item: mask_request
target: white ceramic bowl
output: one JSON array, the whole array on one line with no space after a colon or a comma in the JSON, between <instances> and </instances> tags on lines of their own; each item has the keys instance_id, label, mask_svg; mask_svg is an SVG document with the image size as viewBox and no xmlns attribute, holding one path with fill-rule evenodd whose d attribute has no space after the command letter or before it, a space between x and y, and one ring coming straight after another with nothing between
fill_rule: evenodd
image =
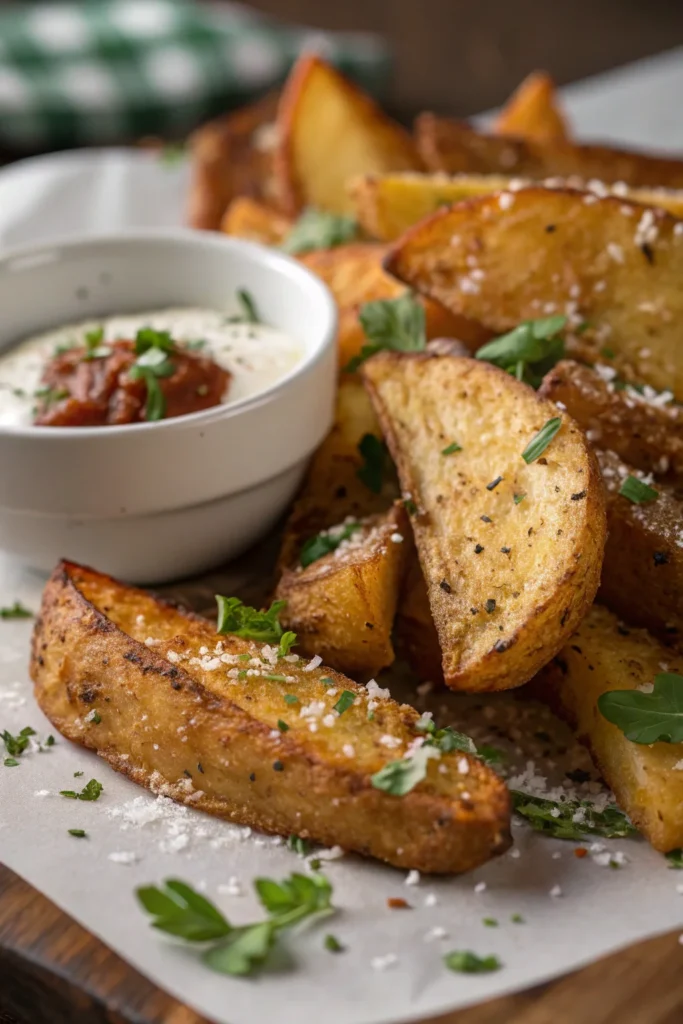
<instances>
[{"instance_id":1,"label":"white ceramic bowl","mask_svg":"<svg viewBox=\"0 0 683 1024\"><path fill-rule=\"evenodd\" d=\"M98 428L0 427L0 547L37 569L49 571L61 556L81 562L133 582L160 582L202 571L240 553L268 530L282 514L301 480L308 458L332 425L336 370L336 309L328 289L302 265L276 251L216 234L179 230L134 232L89 240L71 241L12 251L0 257L0 350L29 335L91 317L184 305L225 310L239 287L251 292L264 321L300 340L306 356L284 379L255 397L185 416L155 422Z\"/></svg>"}]
</instances>

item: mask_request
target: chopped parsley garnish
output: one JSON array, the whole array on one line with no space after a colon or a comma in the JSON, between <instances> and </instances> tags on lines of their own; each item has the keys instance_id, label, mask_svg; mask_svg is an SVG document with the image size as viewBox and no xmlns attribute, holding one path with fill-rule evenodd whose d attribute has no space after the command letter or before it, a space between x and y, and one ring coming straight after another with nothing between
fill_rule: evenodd
<instances>
[{"instance_id":1,"label":"chopped parsley garnish","mask_svg":"<svg viewBox=\"0 0 683 1024\"><path fill-rule=\"evenodd\" d=\"M70 799L77 799L82 801L93 802L98 800L103 790L103 784L92 778L80 792L66 790L60 791L60 795Z\"/></svg>"},{"instance_id":2,"label":"chopped parsley garnish","mask_svg":"<svg viewBox=\"0 0 683 1024\"><path fill-rule=\"evenodd\" d=\"M320 681L324 686L328 688L334 685L334 680L330 677L321 677Z\"/></svg>"},{"instance_id":3,"label":"chopped parsley garnish","mask_svg":"<svg viewBox=\"0 0 683 1024\"><path fill-rule=\"evenodd\" d=\"M313 848L311 843L307 840L295 834L290 834L287 840L287 848L303 857L307 856Z\"/></svg>"},{"instance_id":4,"label":"chopped parsley garnish","mask_svg":"<svg viewBox=\"0 0 683 1024\"><path fill-rule=\"evenodd\" d=\"M30 737L35 736L35 731L30 727L25 727L18 735L14 736L5 730L0 734L0 738L4 743L8 755L12 757L19 757L25 751L29 744Z\"/></svg>"},{"instance_id":5,"label":"chopped parsley garnish","mask_svg":"<svg viewBox=\"0 0 683 1024\"><path fill-rule=\"evenodd\" d=\"M501 764L505 761L505 753L500 749L488 744L483 744L477 748L477 754L485 763L490 765Z\"/></svg>"},{"instance_id":6,"label":"chopped parsley garnish","mask_svg":"<svg viewBox=\"0 0 683 1024\"><path fill-rule=\"evenodd\" d=\"M600 695L597 704L602 716L618 727L629 741L640 744L651 744L657 742L678 743L683 742L683 677L673 673L661 673L655 676L653 691L648 693L637 690L612 690Z\"/></svg>"},{"instance_id":7,"label":"chopped parsley garnish","mask_svg":"<svg viewBox=\"0 0 683 1024\"><path fill-rule=\"evenodd\" d=\"M358 450L363 459L363 465L358 468L356 475L373 493L377 494L381 493L385 466L388 458L388 453L385 443L373 434L365 433L358 445Z\"/></svg>"},{"instance_id":8,"label":"chopped parsley garnish","mask_svg":"<svg viewBox=\"0 0 683 1024\"><path fill-rule=\"evenodd\" d=\"M267 679L271 681L282 682L287 682L287 678L284 674L268 673L264 673L261 678Z\"/></svg>"},{"instance_id":9,"label":"chopped parsley garnish","mask_svg":"<svg viewBox=\"0 0 683 1024\"><path fill-rule=\"evenodd\" d=\"M439 757L438 752L425 743L410 756L402 759L389 762L382 768L371 776L371 782L373 787L395 796L403 796L410 792L426 777L429 758Z\"/></svg>"},{"instance_id":10,"label":"chopped parsley garnish","mask_svg":"<svg viewBox=\"0 0 683 1024\"><path fill-rule=\"evenodd\" d=\"M517 924L524 924L525 920L523 916L519 913L513 913L510 918L511 922Z\"/></svg>"},{"instance_id":11,"label":"chopped parsley garnish","mask_svg":"<svg viewBox=\"0 0 683 1024\"><path fill-rule=\"evenodd\" d=\"M332 888L328 880L321 874L305 875L294 873L280 883L261 877L254 882L257 894L268 915L264 921L249 925L233 926L211 902L187 884L177 880L167 880L162 888L148 886L137 889L137 896L144 910L153 917L152 927L189 942L212 943L201 955L202 962L211 969L223 974L241 976L252 974L262 966L281 932L307 919L315 919L334 911L331 901Z\"/></svg>"},{"instance_id":12,"label":"chopped parsley garnish","mask_svg":"<svg viewBox=\"0 0 683 1024\"><path fill-rule=\"evenodd\" d=\"M278 649L278 657L284 657L288 655L291 649L297 642L297 634L292 631L285 631L280 638Z\"/></svg>"},{"instance_id":13,"label":"chopped parsley garnish","mask_svg":"<svg viewBox=\"0 0 683 1024\"><path fill-rule=\"evenodd\" d=\"M343 952L345 948L333 934L326 934L324 941L324 948L329 951L335 953Z\"/></svg>"},{"instance_id":14,"label":"chopped parsley garnish","mask_svg":"<svg viewBox=\"0 0 683 1024\"><path fill-rule=\"evenodd\" d=\"M69 829L68 834L74 837L79 838L86 838L87 834L85 830L81 829Z\"/></svg>"},{"instance_id":15,"label":"chopped parsley garnish","mask_svg":"<svg viewBox=\"0 0 683 1024\"><path fill-rule=\"evenodd\" d=\"M358 236L358 224L354 218L308 207L303 212L281 244L281 249L290 254L296 254L318 249L329 249L351 241Z\"/></svg>"},{"instance_id":16,"label":"chopped parsley garnish","mask_svg":"<svg viewBox=\"0 0 683 1024\"><path fill-rule=\"evenodd\" d=\"M526 497L526 493L515 493L513 497L514 503L517 505L521 503Z\"/></svg>"},{"instance_id":17,"label":"chopped parsley garnish","mask_svg":"<svg viewBox=\"0 0 683 1024\"><path fill-rule=\"evenodd\" d=\"M48 735L44 743L44 747L48 748L54 746L55 744L55 740L53 735Z\"/></svg>"},{"instance_id":18,"label":"chopped parsley garnish","mask_svg":"<svg viewBox=\"0 0 683 1024\"><path fill-rule=\"evenodd\" d=\"M355 522L349 522L340 527L324 531L308 539L302 547L300 555L300 565L304 568L337 549L343 542L348 539L358 530L362 528L362 524Z\"/></svg>"},{"instance_id":19,"label":"chopped parsley garnish","mask_svg":"<svg viewBox=\"0 0 683 1024\"><path fill-rule=\"evenodd\" d=\"M419 732L428 733L425 743L436 747L443 753L448 753L458 750L469 753L476 754L477 750L475 743L470 737L449 727L438 729L432 719L422 716L415 724L415 729Z\"/></svg>"},{"instance_id":20,"label":"chopped parsley garnish","mask_svg":"<svg viewBox=\"0 0 683 1024\"><path fill-rule=\"evenodd\" d=\"M68 389L62 388L51 388L46 386L38 389L34 392L34 397L41 399L45 407L49 407L54 404L64 399L69 397L70 393Z\"/></svg>"},{"instance_id":21,"label":"chopped parsley garnish","mask_svg":"<svg viewBox=\"0 0 683 1024\"><path fill-rule=\"evenodd\" d=\"M293 705L299 703L299 699L296 695L290 694L285 694L284 699L285 703L289 705Z\"/></svg>"},{"instance_id":22,"label":"chopped parsley garnish","mask_svg":"<svg viewBox=\"0 0 683 1024\"><path fill-rule=\"evenodd\" d=\"M564 355L564 341L561 335L567 324L567 318L563 316L554 316L546 318L525 321L508 333L487 343L476 351L476 358L491 362L534 387L538 387L543 377Z\"/></svg>"},{"instance_id":23,"label":"chopped parsley garnish","mask_svg":"<svg viewBox=\"0 0 683 1024\"><path fill-rule=\"evenodd\" d=\"M411 516L417 515L417 506L412 498L404 498L403 502L406 512Z\"/></svg>"},{"instance_id":24,"label":"chopped parsley garnish","mask_svg":"<svg viewBox=\"0 0 683 1024\"><path fill-rule=\"evenodd\" d=\"M629 475L623 482L619 490L619 495L623 496L633 503L638 504L645 503L654 500L659 496L659 492L635 476Z\"/></svg>"},{"instance_id":25,"label":"chopped parsley garnish","mask_svg":"<svg viewBox=\"0 0 683 1024\"><path fill-rule=\"evenodd\" d=\"M559 431L562 425L562 421L561 417L554 417L548 420L529 443L522 454L522 457L527 464L534 462L543 454Z\"/></svg>"},{"instance_id":26,"label":"chopped parsley garnish","mask_svg":"<svg viewBox=\"0 0 683 1024\"><path fill-rule=\"evenodd\" d=\"M463 450L461 446L457 443L453 442L443 449L442 448L441 454L445 456L459 452Z\"/></svg>"},{"instance_id":27,"label":"chopped parsley garnish","mask_svg":"<svg viewBox=\"0 0 683 1024\"><path fill-rule=\"evenodd\" d=\"M277 724L278 730L283 733L289 731L289 725L281 719L278 719Z\"/></svg>"},{"instance_id":28,"label":"chopped parsley garnish","mask_svg":"<svg viewBox=\"0 0 683 1024\"><path fill-rule=\"evenodd\" d=\"M102 719L100 713L94 708L86 717L86 721L91 722L96 725L101 724Z\"/></svg>"},{"instance_id":29,"label":"chopped parsley garnish","mask_svg":"<svg viewBox=\"0 0 683 1024\"><path fill-rule=\"evenodd\" d=\"M244 289L238 289L236 293L238 304L240 309L239 313L228 318L228 323L237 323L258 324L262 322L256 307L255 301L250 293Z\"/></svg>"},{"instance_id":30,"label":"chopped parsley garnish","mask_svg":"<svg viewBox=\"0 0 683 1024\"><path fill-rule=\"evenodd\" d=\"M20 602L15 600L11 606L0 607L0 619L6 620L13 619L18 619L33 618L33 613Z\"/></svg>"},{"instance_id":31,"label":"chopped parsley garnish","mask_svg":"<svg viewBox=\"0 0 683 1024\"><path fill-rule=\"evenodd\" d=\"M167 332L158 332L148 328L142 328L137 334L135 348L138 357L127 373L131 379L144 381L147 392L145 414L147 421L157 421L164 418L166 411L166 401L159 380L172 376L175 371L174 365L168 357L168 353L174 350L175 344Z\"/></svg>"},{"instance_id":32,"label":"chopped parsley garnish","mask_svg":"<svg viewBox=\"0 0 683 1024\"><path fill-rule=\"evenodd\" d=\"M443 957L444 963L449 970L460 973L488 973L500 969L502 965L499 959L494 955L490 955L485 957L481 957L470 951L452 951Z\"/></svg>"},{"instance_id":33,"label":"chopped parsley garnish","mask_svg":"<svg viewBox=\"0 0 683 1024\"><path fill-rule=\"evenodd\" d=\"M85 361L91 361L98 358L105 358L111 354L111 349L103 343L105 331L103 325L86 332L84 337L86 352L84 357Z\"/></svg>"},{"instance_id":34,"label":"chopped parsley garnish","mask_svg":"<svg viewBox=\"0 0 683 1024\"><path fill-rule=\"evenodd\" d=\"M3 762L5 767L14 767L19 766L19 761L12 757L6 757Z\"/></svg>"},{"instance_id":35,"label":"chopped parsley garnish","mask_svg":"<svg viewBox=\"0 0 683 1024\"><path fill-rule=\"evenodd\" d=\"M223 634L232 634L242 638L270 644L279 643L284 632L279 620L279 614L286 605L286 601L274 601L267 611L260 611L244 604L241 600L235 597L228 598L220 595L216 595L218 610L217 632Z\"/></svg>"},{"instance_id":36,"label":"chopped parsley garnish","mask_svg":"<svg viewBox=\"0 0 683 1024\"><path fill-rule=\"evenodd\" d=\"M176 350L176 342L168 331L160 331L150 327L143 327L137 331L136 335L134 348L136 356L142 356L152 349L156 349L166 354L170 354Z\"/></svg>"},{"instance_id":37,"label":"chopped parsley garnish","mask_svg":"<svg viewBox=\"0 0 683 1024\"><path fill-rule=\"evenodd\" d=\"M487 927L498 927L499 923L497 919L490 917L486 917L482 919L483 925Z\"/></svg>"},{"instance_id":38,"label":"chopped parsley garnish","mask_svg":"<svg viewBox=\"0 0 683 1024\"><path fill-rule=\"evenodd\" d=\"M516 814L524 818L534 830L559 839L580 840L586 835L595 835L607 838L619 838L637 835L637 831L626 816L618 808L610 806L601 811L596 811L590 801L570 800L563 802L557 802L517 791L511 790L513 808Z\"/></svg>"},{"instance_id":39,"label":"chopped parsley garnish","mask_svg":"<svg viewBox=\"0 0 683 1024\"><path fill-rule=\"evenodd\" d=\"M340 716L342 714L352 706L355 700L356 696L354 692L348 690L344 690L338 700L335 704L333 710L337 711Z\"/></svg>"},{"instance_id":40,"label":"chopped parsley garnish","mask_svg":"<svg viewBox=\"0 0 683 1024\"><path fill-rule=\"evenodd\" d=\"M352 359L344 369L348 372L355 372L365 360L383 349L407 352L424 350L426 346L426 335L424 307L419 300L415 299L410 291L407 291L395 299L367 302L360 306L359 320L370 343L362 347L361 352Z\"/></svg>"},{"instance_id":41,"label":"chopped parsley garnish","mask_svg":"<svg viewBox=\"0 0 683 1024\"><path fill-rule=\"evenodd\" d=\"M668 867L674 869L683 870L683 851L680 847L669 852L665 855L668 862Z\"/></svg>"}]
</instances>

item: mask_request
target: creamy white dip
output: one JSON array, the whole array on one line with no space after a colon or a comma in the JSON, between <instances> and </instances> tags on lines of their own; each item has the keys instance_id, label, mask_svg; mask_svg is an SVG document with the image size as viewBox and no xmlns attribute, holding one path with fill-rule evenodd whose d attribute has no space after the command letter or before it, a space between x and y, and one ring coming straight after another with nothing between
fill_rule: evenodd
<instances>
[{"instance_id":1,"label":"creamy white dip","mask_svg":"<svg viewBox=\"0 0 683 1024\"><path fill-rule=\"evenodd\" d=\"M302 345L281 331L260 323L229 322L230 313L194 308L175 308L127 315L113 316L65 326L22 341L0 356L0 426L31 424L36 403L35 392L41 388L41 378L46 364L58 348L84 345L86 333L102 327L104 331L103 345L116 340L133 339L140 328L147 327L169 332L175 341L200 355L208 356L233 375L223 402L229 404L262 392L288 374L301 360L304 354Z\"/></svg>"}]
</instances>

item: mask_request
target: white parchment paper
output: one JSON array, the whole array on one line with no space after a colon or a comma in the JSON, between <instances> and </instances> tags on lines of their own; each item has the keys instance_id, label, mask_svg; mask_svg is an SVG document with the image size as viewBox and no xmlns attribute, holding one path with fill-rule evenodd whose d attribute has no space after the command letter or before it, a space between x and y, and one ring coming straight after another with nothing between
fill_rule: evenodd
<instances>
[{"instance_id":1,"label":"white parchment paper","mask_svg":"<svg viewBox=\"0 0 683 1024\"><path fill-rule=\"evenodd\" d=\"M305 862L273 840L156 798L114 773L102 762L58 737L54 748L26 751L18 768L0 768L0 859L160 986L214 1021L236 1024L272 1019L281 1024L313 1024L324 1014L326 1024L377 1024L426 1017L543 981L638 939L683 925L683 876L639 839L604 842L579 859L573 855L576 844L549 839L516 825L514 850L468 876L407 884L405 874L352 856L325 861L324 868L333 884L337 917L287 940L288 965L254 979L234 979L213 974L200 964L194 952L153 932L133 897L136 886L177 876L204 890L236 924L261 917L250 883L259 874L281 879L293 870L308 870ZM36 159L0 172L0 247L76 234L108 232L140 225L175 226L182 222L187 166L167 166L150 154L103 151ZM578 132L614 137L617 126L626 142L683 147L683 126L676 107L683 88L682 51L567 91ZM507 773L531 779L556 762L551 786L562 780L567 768L590 767L585 754L559 733L569 749L564 759L547 750L546 732L557 732L546 713L509 696L488 700L484 709L475 702L441 695L419 698L423 705L481 738L493 737L506 752ZM54 731L33 702L27 668L30 621L0 621L0 728L15 733L30 724L42 739ZM249 584L262 577L270 553L262 550L199 588L187 588L197 605L207 607L215 590L249 596ZM18 599L36 610L44 580L0 556L0 606ZM440 958L450 949L470 949L481 955L496 954L505 966L495 974L466 976L448 973ZM67 800L57 794L92 778L104 783L104 793L96 804ZM337 956L323 949L323 935L330 930L347 948ZM389 910L388 897L405 897L411 910ZM86 828L89 839L79 840L68 835L68 828ZM390 675L386 682L400 698L408 694ZM617 871L608 867L609 859L623 862ZM524 924L510 921L521 913Z\"/></svg>"}]
</instances>

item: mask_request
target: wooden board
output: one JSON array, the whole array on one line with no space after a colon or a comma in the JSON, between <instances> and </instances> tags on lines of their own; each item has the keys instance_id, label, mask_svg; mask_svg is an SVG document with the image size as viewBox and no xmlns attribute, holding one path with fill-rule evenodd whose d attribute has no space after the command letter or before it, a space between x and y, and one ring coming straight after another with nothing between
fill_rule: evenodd
<instances>
[{"instance_id":1,"label":"wooden board","mask_svg":"<svg viewBox=\"0 0 683 1024\"><path fill-rule=\"evenodd\" d=\"M167 996L46 899L8 870L0 866L0 1024L209 1024L204 1018ZM683 1019L683 950L676 933L641 943L549 984L438 1018L428 1024L578 1024L679 1024Z\"/></svg>"}]
</instances>

